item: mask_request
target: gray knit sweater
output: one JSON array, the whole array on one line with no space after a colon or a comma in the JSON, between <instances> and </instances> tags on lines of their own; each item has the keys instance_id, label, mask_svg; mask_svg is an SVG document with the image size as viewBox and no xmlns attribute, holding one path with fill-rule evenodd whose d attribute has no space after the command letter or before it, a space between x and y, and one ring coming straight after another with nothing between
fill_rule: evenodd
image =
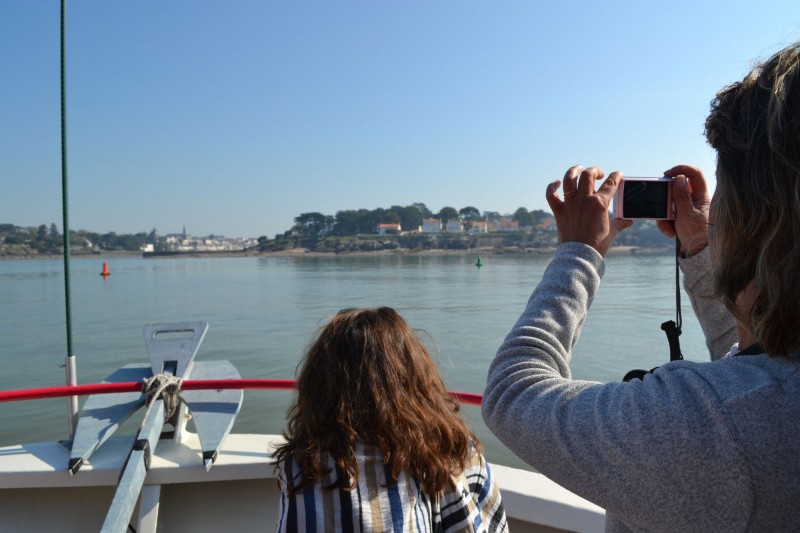
<instances>
[{"instance_id":1,"label":"gray knit sweater","mask_svg":"<svg viewBox=\"0 0 800 533\"><path fill-rule=\"evenodd\" d=\"M525 310L501 346L491 366L483 403L483 416L488 426L517 455L559 484L606 509L608 531L784 531L800 529L800 359L762 355L723 357L735 339L734 320L710 295L708 251L682 261L686 288L705 334L713 363L682 361L665 364L653 374L629 383L602 383L572 380L569 367L572 351L604 270L604 261L593 248L575 242L560 245ZM617 323L608 315L605 327L619 330L620 342L625 342L624 324Z\"/></svg>"}]
</instances>

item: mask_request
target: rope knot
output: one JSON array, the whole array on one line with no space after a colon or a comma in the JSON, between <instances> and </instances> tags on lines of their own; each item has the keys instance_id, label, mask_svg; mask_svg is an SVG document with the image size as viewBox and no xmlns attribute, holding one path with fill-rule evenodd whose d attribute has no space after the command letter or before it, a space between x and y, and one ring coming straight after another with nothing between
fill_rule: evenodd
<instances>
[{"instance_id":1,"label":"rope knot","mask_svg":"<svg viewBox=\"0 0 800 533\"><path fill-rule=\"evenodd\" d=\"M159 399L163 399L166 414L165 418L168 419L172 417L176 410L179 402L179 396L182 378L163 374L159 374L148 378L143 378L143 393L146 397L147 409L145 413L144 419L146 419L155 401Z\"/></svg>"}]
</instances>

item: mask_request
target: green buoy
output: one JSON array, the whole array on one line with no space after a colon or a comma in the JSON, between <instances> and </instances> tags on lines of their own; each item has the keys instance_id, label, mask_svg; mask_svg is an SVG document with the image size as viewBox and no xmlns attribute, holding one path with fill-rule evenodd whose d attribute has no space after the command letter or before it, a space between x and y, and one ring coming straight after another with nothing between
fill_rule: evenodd
<instances>
[{"instance_id":1,"label":"green buoy","mask_svg":"<svg viewBox=\"0 0 800 533\"><path fill-rule=\"evenodd\" d=\"M480 256L478 256L477 259L476 265L474 265L478 268L481 268L483 265L483 263Z\"/></svg>"}]
</instances>

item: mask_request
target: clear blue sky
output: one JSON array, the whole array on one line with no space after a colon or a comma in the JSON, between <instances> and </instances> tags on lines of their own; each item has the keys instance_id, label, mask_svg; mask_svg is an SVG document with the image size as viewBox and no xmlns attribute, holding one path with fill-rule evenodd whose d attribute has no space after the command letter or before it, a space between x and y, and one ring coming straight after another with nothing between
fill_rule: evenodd
<instances>
[{"instance_id":1,"label":"clear blue sky","mask_svg":"<svg viewBox=\"0 0 800 533\"><path fill-rule=\"evenodd\" d=\"M507 212L520 208L545 209L544 186L577 162L636 175L657 175L679 161L701 166L713 183L714 156L702 136L710 98L725 84L740 79L755 61L800 38L800 5L797 0L653 1L443 1L338 0L134 1L74 0L68 3L68 106L70 226L74 229L133 233L157 228L162 234L186 229L195 235L272 236L291 227L294 217L304 212L385 207L422 202L435 212L445 206ZM59 6L58 0L3 0L0 4L0 221L26 226L61 222L58 48Z\"/></svg>"}]
</instances>

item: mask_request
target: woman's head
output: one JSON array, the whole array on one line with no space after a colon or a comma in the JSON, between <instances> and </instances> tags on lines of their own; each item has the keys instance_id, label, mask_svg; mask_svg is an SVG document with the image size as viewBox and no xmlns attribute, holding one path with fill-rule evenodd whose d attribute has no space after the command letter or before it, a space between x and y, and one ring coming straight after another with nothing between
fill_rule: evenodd
<instances>
[{"instance_id":1,"label":"woman's head","mask_svg":"<svg viewBox=\"0 0 800 533\"><path fill-rule=\"evenodd\" d=\"M459 404L448 392L425 346L403 318L389 307L342 310L323 327L307 351L298 377L296 400L290 408L286 447L278 453L283 457L294 456L300 464L304 483L298 490L314 482L323 472L321 456L325 452L337 462L340 486L349 487L358 474L353 454L356 441L377 445L381 450L394 480L401 470L407 470L427 489L440 490L451 473L459 470L468 457L469 440L474 438L458 415Z\"/></svg>"},{"instance_id":2,"label":"woman's head","mask_svg":"<svg viewBox=\"0 0 800 533\"><path fill-rule=\"evenodd\" d=\"M800 43L795 43L754 68L742 81L725 88L717 94L706 122L706 133L709 143L718 152L717 187L712 204L712 227L716 290L728 307L749 329L770 354L786 354L800 349L800 235ZM758 294L748 315L743 317L736 305L736 298L753 281Z\"/></svg>"}]
</instances>

